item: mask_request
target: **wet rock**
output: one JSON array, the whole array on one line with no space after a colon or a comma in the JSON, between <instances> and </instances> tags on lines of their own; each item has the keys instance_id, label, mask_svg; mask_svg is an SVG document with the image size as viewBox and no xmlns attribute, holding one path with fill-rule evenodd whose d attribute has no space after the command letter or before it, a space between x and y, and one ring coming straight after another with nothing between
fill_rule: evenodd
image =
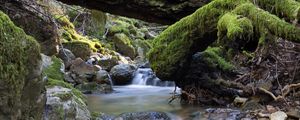
<instances>
[{"instance_id":1,"label":"wet rock","mask_svg":"<svg viewBox=\"0 0 300 120\"><path fill-rule=\"evenodd\" d=\"M112 85L111 80L111 78L108 72L104 70L99 70L96 74L95 78L94 79L95 82L99 84L107 84Z\"/></svg>"},{"instance_id":2,"label":"wet rock","mask_svg":"<svg viewBox=\"0 0 300 120\"><path fill-rule=\"evenodd\" d=\"M288 116L287 115L286 113L281 111L277 111L277 112L271 114L270 116L270 120L286 120Z\"/></svg>"},{"instance_id":3,"label":"wet rock","mask_svg":"<svg viewBox=\"0 0 300 120\"><path fill-rule=\"evenodd\" d=\"M214 120L218 120L222 119L229 120L237 120L243 118L244 118L245 114L245 113L242 112L242 111L230 109L223 108L219 108L215 109L216 108L210 108L212 109L207 109L205 114L207 114L204 116L207 116L207 119Z\"/></svg>"},{"instance_id":4,"label":"wet rock","mask_svg":"<svg viewBox=\"0 0 300 120\"><path fill-rule=\"evenodd\" d=\"M116 117L115 120L171 120L171 119L166 113L162 112L137 112L133 113L124 113Z\"/></svg>"},{"instance_id":5,"label":"wet rock","mask_svg":"<svg viewBox=\"0 0 300 120\"><path fill-rule=\"evenodd\" d=\"M47 120L60 120L58 119L72 120L76 119L77 120L87 120L91 118L90 112L88 111L87 106L83 100L77 96L75 94L73 90L68 88L66 88L59 86L54 86L50 88L47 88L47 98L46 107L44 115L44 119Z\"/></svg>"},{"instance_id":6,"label":"wet rock","mask_svg":"<svg viewBox=\"0 0 300 120\"><path fill-rule=\"evenodd\" d=\"M131 83L132 78L133 80L134 73L136 70L136 66L129 64L119 64L121 65L117 65L112 68L110 72L111 77L113 81L114 85L125 85Z\"/></svg>"},{"instance_id":7,"label":"wet rock","mask_svg":"<svg viewBox=\"0 0 300 120\"><path fill-rule=\"evenodd\" d=\"M83 93L88 94L94 94L105 93L109 93L113 91L111 90L113 90L111 85L107 84L98 84L94 82L89 82L87 83L83 83L76 86L76 88L83 92Z\"/></svg>"},{"instance_id":8,"label":"wet rock","mask_svg":"<svg viewBox=\"0 0 300 120\"><path fill-rule=\"evenodd\" d=\"M60 49L59 52L58 57L63 60L64 63L66 68L69 68L73 59L74 61L76 58L74 54L69 50L64 48Z\"/></svg>"},{"instance_id":9,"label":"wet rock","mask_svg":"<svg viewBox=\"0 0 300 120\"><path fill-rule=\"evenodd\" d=\"M118 33L114 35L113 40L115 44L117 51L123 55L130 57L132 59L134 59L136 55L136 53L135 49L132 45L130 38L125 35L126 34L120 33Z\"/></svg>"}]
</instances>

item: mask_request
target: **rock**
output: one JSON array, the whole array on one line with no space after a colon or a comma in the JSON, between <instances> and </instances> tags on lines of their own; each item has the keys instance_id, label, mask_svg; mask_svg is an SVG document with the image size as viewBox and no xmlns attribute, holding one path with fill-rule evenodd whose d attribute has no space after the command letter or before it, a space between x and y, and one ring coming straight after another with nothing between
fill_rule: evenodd
<instances>
[{"instance_id":1,"label":"rock","mask_svg":"<svg viewBox=\"0 0 300 120\"><path fill-rule=\"evenodd\" d=\"M286 120L288 116L287 115L286 113L281 111L277 111L277 112L271 114L270 116L270 120Z\"/></svg>"},{"instance_id":2,"label":"rock","mask_svg":"<svg viewBox=\"0 0 300 120\"><path fill-rule=\"evenodd\" d=\"M298 109L292 108L287 112L285 113L290 117L298 119L300 119L300 110Z\"/></svg>"},{"instance_id":3,"label":"rock","mask_svg":"<svg viewBox=\"0 0 300 120\"><path fill-rule=\"evenodd\" d=\"M248 99L247 98L237 97L236 97L233 102L234 104L235 105L240 107L244 105Z\"/></svg>"},{"instance_id":4,"label":"rock","mask_svg":"<svg viewBox=\"0 0 300 120\"><path fill-rule=\"evenodd\" d=\"M57 59L54 55L54 57L51 57L51 59L50 66L44 69L45 76L46 74L48 78L50 78L58 80L63 80L64 78L64 68L65 68L63 63L62 60L61 61L58 57Z\"/></svg>"},{"instance_id":5,"label":"rock","mask_svg":"<svg viewBox=\"0 0 300 120\"><path fill-rule=\"evenodd\" d=\"M111 81L112 81L110 76L108 72L104 70L100 70L96 73L96 77L94 79L95 82L99 84L105 84L112 85Z\"/></svg>"},{"instance_id":6,"label":"rock","mask_svg":"<svg viewBox=\"0 0 300 120\"><path fill-rule=\"evenodd\" d=\"M171 119L166 113L162 112L136 112L132 113L124 113L116 117L115 120L171 120Z\"/></svg>"},{"instance_id":7,"label":"rock","mask_svg":"<svg viewBox=\"0 0 300 120\"><path fill-rule=\"evenodd\" d=\"M269 113L273 113L277 111L277 110L274 106L268 105L267 104L266 108Z\"/></svg>"},{"instance_id":8,"label":"rock","mask_svg":"<svg viewBox=\"0 0 300 120\"><path fill-rule=\"evenodd\" d=\"M107 93L111 93L113 90L111 85L107 84L98 84L95 82L86 82L88 83L83 83L76 86L76 88L83 92L83 93L88 94L94 94Z\"/></svg>"},{"instance_id":9,"label":"rock","mask_svg":"<svg viewBox=\"0 0 300 120\"><path fill-rule=\"evenodd\" d=\"M4 12L10 16L12 21L17 25L15 26L21 27L28 35L32 36L38 41L41 46L41 51L43 54L51 56L57 53L58 53L59 38L58 35L57 27L51 16L44 8L44 6L38 4L35 0L9 1L2 0L0 2L4 5L0 6L0 10ZM7 10L7 8L11 9L13 10Z\"/></svg>"},{"instance_id":10,"label":"rock","mask_svg":"<svg viewBox=\"0 0 300 120\"><path fill-rule=\"evenodd\" d=\"M92 65L86 64L87 63L80 58L76 58L74 61L73 60L70 68L70 72L71 70L74 74L75 73L80 76L95 75L96 72L99 71L99 68Z\"/></svg>"},{"instance_id":11,"label":"rock","mask_svg":"<svg viewBox=\"0 0 300 120\"><path fill-rule=\"evenodd\" d=\"M42 59L42 64L43 68L41 69L45 69L49 67L52 63L52 58L46 55L42 54L41 53Z\"/></svg>"},{"instance_id":12,"label":"rock","mask_svg":"<svg viewBox=\"0 0 300 120\"><path fill-rule=\"evenodd\" d=\"M61 48L59 51L58 57L63 60L65 67L65 68L69 68L71 64L71 61L76 59L75 55L69 50L64 48Z\"/></svg>"},{"instance_id":13,"label":"rock","mask_svg":"<svg viewBox=\"0 0 300 120\"><path fill-rule=\"evenodd\" d=\"M22 29L17 27L10 19L7 15L0 11L0 64L0 117L1 120L35 119L39 120L42 119L42 111L44 110L45 96L44 87L45 81L42 80L42 59L40 51L40 47L37 41L32 37L27 35ZM14 9L14 7L23 7L21 6L15 6L11 8L17 11L20 9ZM10 1L6 1L5 3L9 4ZM5 6L0 5L0 9ZM22 11L25 15L27 11Z\"/></svg>"},{"instance_id":14,"label":"rock","mask_svg":"<svg viewBox=\"0 0 300 120\"><path fill-rule=\"evenodd\" d=\"M83 83L84 81L88 81L88 79L92 79L96 74L100 69L96 66L88 64L80 58L77 58L71 62L70 71L70 73L65 74L65 78L66 80L71 82L74 81L77 83Z\"/></svg>"},{"instance_id":15,"label":"rock","mask_svg":"<svg viewBox=\"0 0 300 120\"><path fill-rule=\"evenodd\" d=\"M112 68L110 72L111 77L113 81L113 84L116 85L123 85L131 83L131 81L133 78L134 72L136 71L136 67L134 65L128 64L119 64L121 65L117 65Z\"/></svg>"},{"instance_id":16,"label":"rock","mask_svg":"<svg viewBox=\"0 0 300 120\"><path fill-rule=\"evenodd\" d=\"M83 100L79 97L75 95L74 91L72 89L66 88L59 86L52 86L54 87L47 88L47 96L46 109L44 115L44 120L57 120L61 119L70 120L89 120L91 117L90 113L87 106Z\"/></svg>"},{"instance_id":17,"label":"rock","mask_svg":"<svg viewBox=\"0 0 300 120\"><path fill-rule=\"evenodd\" d=\"M122 33L118 33L114 35L113 40L114 43L116 47L117 51L123 55L130 57L132 59L134 59L136 55L136 53L135 49L132 45L130 38L125 35L125 34Z\"/></svg>"},{"instance_id":18,"label":"rock","mask_svg":"<svg viewBox=\"0 0 300 120\"><path fill-rule=\"evenodd\" d=\"M243 118L244 118L245 114L245 113L242 112L242 111L230 109L222 108L208 108L210 109L206 109L206 112L204 116L207 116L207 119L212 120L218 120L222 119L231 120L237 120Z\"/></svg>"},{"instance_id":19,"label":"rock","mask_svg":"<svg viewBox=\"0 0 300 120\"><path fill-rule=\"evenodd\" d=\"M87 60L90 56L91 54L92 56L93 51L92 47L89 43L80 41L75 41L73 42L69 42L63 43L63 45L65 48L70 50L75 56L80 58L84 60Z\"/></svg>"}]
</instances>

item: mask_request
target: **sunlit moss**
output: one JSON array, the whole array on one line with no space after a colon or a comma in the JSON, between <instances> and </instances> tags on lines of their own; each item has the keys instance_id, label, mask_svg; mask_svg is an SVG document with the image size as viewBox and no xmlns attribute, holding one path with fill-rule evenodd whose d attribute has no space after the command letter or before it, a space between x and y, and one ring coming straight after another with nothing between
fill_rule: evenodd
<instances>
[{"instance_id":1,"label":"sunlit moss","mask_svg":"<svg viewBox=\"0 0 300 120\"><path fill-rule=\"evenodd\" d=\"M44 70L44 74L47 75L48 79L49 78L55 79L62 80L64 79L63 74L60 70L62 66L62 60L60 60L60 59L56 57L52 57L52 63L49 67Z\"/></svg>"}]
</instances>

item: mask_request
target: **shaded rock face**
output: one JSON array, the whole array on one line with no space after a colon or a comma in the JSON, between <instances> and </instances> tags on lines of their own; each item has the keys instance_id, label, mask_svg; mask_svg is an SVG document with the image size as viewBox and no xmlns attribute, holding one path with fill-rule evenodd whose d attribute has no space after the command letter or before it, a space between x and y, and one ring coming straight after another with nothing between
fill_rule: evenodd
<instances>
[{"instance_id":1,"label":"shaded rock face","mask_svg":"<svg viewBox=\"0 0 300 120\"><path fill-rule=\"evenodd\" d=\"M40 49L39 45L33 37L29 36L21 29L15 26L13 22L9 18L7 15L0 11L0 63L1 64L0 69L0 119L6 120L7 119L41 119L44 106L45 96L43 95L44 91L44 82L41 77L42 69L42 62L40 53Z\"/></svg>"},{"instance_id":2,"label":"shaded rock face","mask_svg":"<svg viewBox=\"0 0 300 120\"><path fill-rule=\"evenodd\" d=\"M127 16L129 17L141 19L149 22L153 22L165 24L170 24L175 22L179 20L183 17L188 15L192 13L197 9L202 6L211 1L212 0L164 0L166 1L158 0L142 0L136 1L118 0L114 1L100 0L95 1L83 2L79 0L58 0L65 3L74 5L78 5L92 9L97 9L106 12L123 16Z\"/></svg>"},{"instance_id":3,"label":"shaded rock face","mask_svg":"<svg viewBox=\"0 0 300 120\"><path fill-rule=\"evenodd\" d=\"M22 28L26 33L27 34L32 36L40 43L41 47L41 52L49 56L58 53L58 48L59 40L57 32L56 25L48 13L36 2L36 0L0 0L0 5L1 3L0 10L2 10L6 13L17 26Z\"/></svg>"},{"instance_id":4,"label":"shaded rock face","mask_svg":"<svg viewBox=\"0 0 300 120\"><path fill-rule=\"evenodd\" d=\"M162 120L171 120L171 119L166 113L160 112L136 112L134 113L124 113L116 117L115 119L120 120L124 120L122 119L127 120L159 120L157 119Z\"/></svg>"},{"instance_id":5,"label":"shaded rock face","mask_svg":"<svg viewBox=\"0 0 300 120\"><path fill-rule=\"evenodd\" d=\"M71 89L66 88L58 86L53 86L55 87L47 88L47 98L46 107L44 115L44 119L47 120L57 120L61 119L68 120L75 120L73 119L80 120L87 120L91 118L90 113L87 108L86 104L79 98L75 95L74 94Z\"/></svg>"},{"instance_id":6,"label":"shaded rock face","mask_svg":"<svg viewBox=\"0 0 300 120\"><path fill-rule=\"evenodd\" d=\"M120 64L115 66L111 69L110 74L112 78L114 84L117 85L123 85L131 83L132 78L133 80L134 72L136 71L136 67L134 65L128 64Z\"/></svg>"}]
</instances>

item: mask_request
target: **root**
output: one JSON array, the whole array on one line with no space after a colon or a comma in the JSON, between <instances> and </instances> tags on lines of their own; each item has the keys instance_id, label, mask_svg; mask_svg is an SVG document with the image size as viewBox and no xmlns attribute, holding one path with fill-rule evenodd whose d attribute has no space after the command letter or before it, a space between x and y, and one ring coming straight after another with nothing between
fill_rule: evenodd
<instances>
[{"instance_id":1,"label":"root","mask_svg":"<svg viewBox=\"0 0 300 120\"><path fill-rule=\"evenodd\" d=\"M282 95L277 96L277 97L271 92L265 89L260 87L259 89L258 87L258 89L267 94L271 96L274 100L275 101L284 100L285 97L289 94L292 89L295 89L300 88L300 83L296 83L298 84L293 84L287 85L281 90L282 94Z\"/></svg>"}]
</instances>

